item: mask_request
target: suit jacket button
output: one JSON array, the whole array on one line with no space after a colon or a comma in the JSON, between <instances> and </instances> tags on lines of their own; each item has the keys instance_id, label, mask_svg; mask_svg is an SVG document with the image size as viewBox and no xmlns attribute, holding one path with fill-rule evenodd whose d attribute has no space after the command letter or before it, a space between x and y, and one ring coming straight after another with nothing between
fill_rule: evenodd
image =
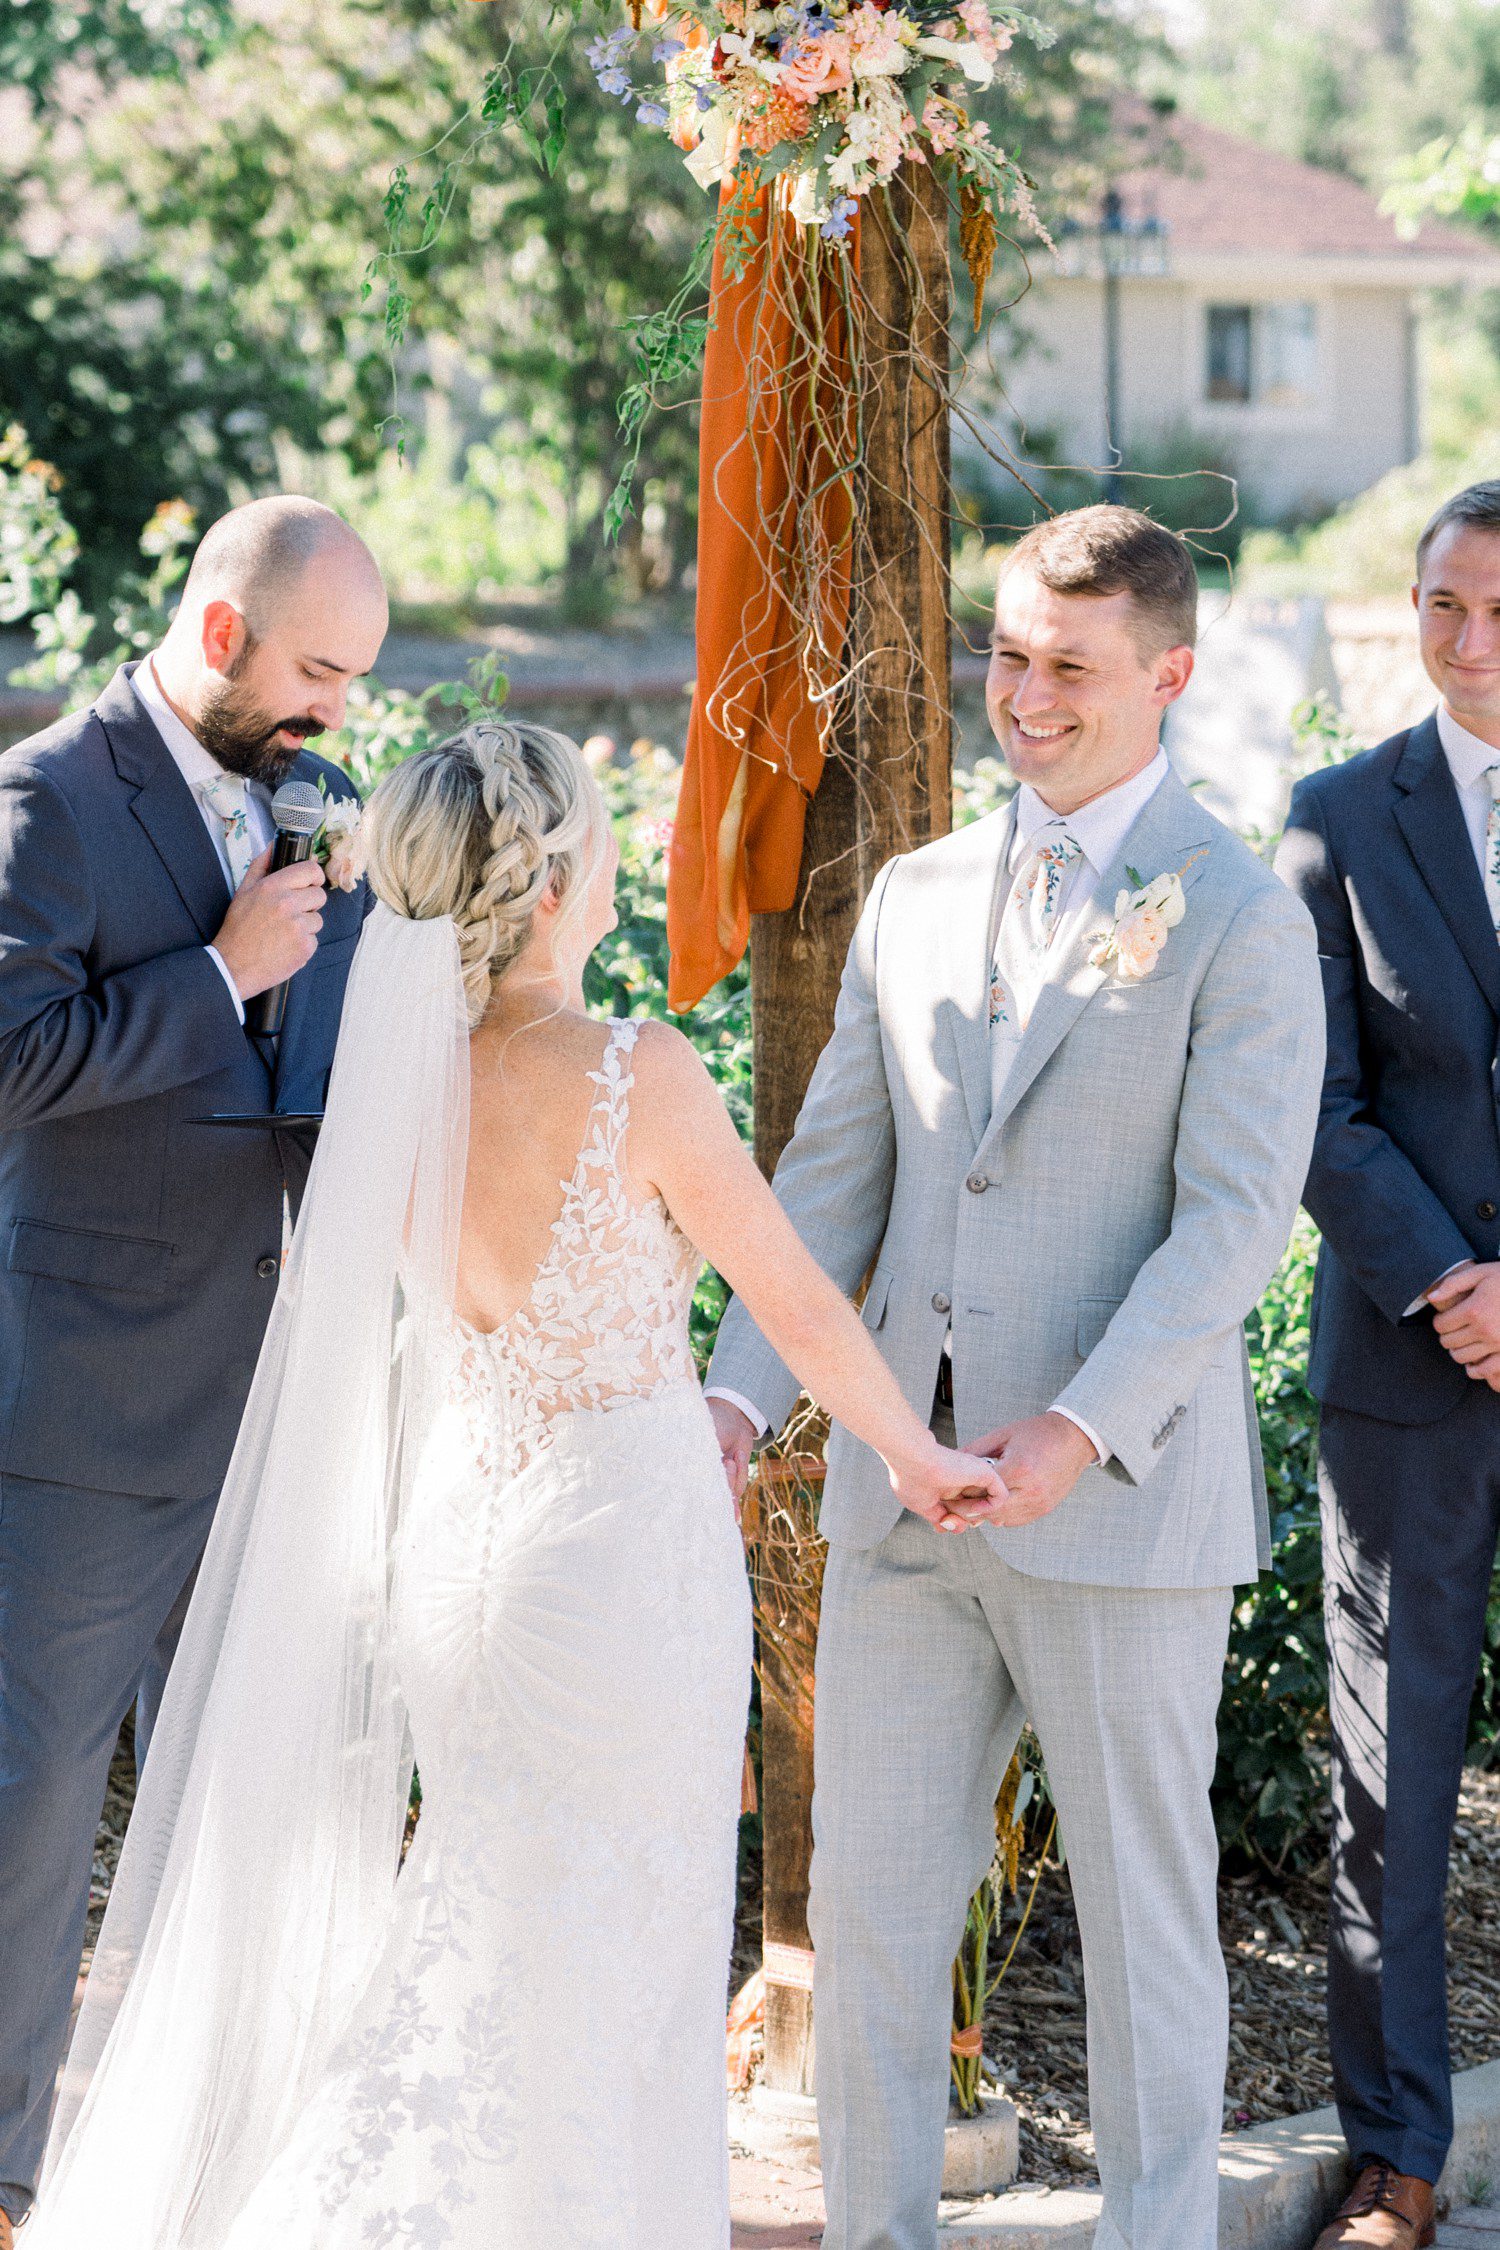
<instances>
[{"instance_id":1,"label":"suit jacket button","mask_svg":"<svg viewBox=\"0 0 1500 2250\"><path fill-rule=\"evenodd\" d=\"M951 1298L943 1292L934 1293L931 1301L933 1310L941 1314L948 1314L951 1310Z\"/></svg>"},{"instance_id":2,"label":"suit jacket button","mask_svg":"<svg viewBox=\"0 0 1500 2250\"><path fill-rule=\"evenodd\" d=\"M1476 1207L1476 1212L1479 1219L1486 1222L1493 1221L1497 1215L1497 1203L1489 1198L1480 1201Z\"/></svg>"},{"instance_id":3,"label":"suit jacket button","mask_svg":"<svg viewBox=\"0 0 1500 2250\"><path fill-rule=\"evenodd\" d=\"M264 1280L275 1279L279 1271L279 1260L272 1256L264 1256L258 1260L255 1269L258 1277Z\"/></svg>"},{"instance_id":4,"label":"suit jacket button","mask_svg":"<svg viewBox=\"0 0 1500 2250\"><path fill-rule=\"evenodd\" d=\"M976 1173L969 1176L966 1180L965 1184L968 1191L973 1194L981 1194L985 1192L990 1184L988 1178Z\"/></svg>"}]
</instances>

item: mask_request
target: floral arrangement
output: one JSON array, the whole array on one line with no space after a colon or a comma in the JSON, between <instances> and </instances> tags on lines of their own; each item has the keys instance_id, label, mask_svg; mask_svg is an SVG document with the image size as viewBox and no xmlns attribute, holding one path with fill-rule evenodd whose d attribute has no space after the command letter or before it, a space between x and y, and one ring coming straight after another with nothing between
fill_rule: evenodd
<instances>
[{"instance_id":1,"label":"floral arrangement","mask_svg":"<svg viewBox=\"0 0 1500 2250\"><path fill-rule=\"evenodd\" d=\"M971 115L969 98L993 84L1018 33L1045 42L1050 35L1029 17L994 0L786 0L764 7L747 0L660 0L654 23L641 25L638 0L631 0L636 22L594 39L588 54L602 90L635 108L639 121L669 131L705 190L734 179L756 186L778 180L791 218L833 242L848 238L861 199L908 161L940 163L959 188L962 249L975 280L979 311L998 236L995 209L1010 205L1034 223L1029 182L1017 163L994 144L988 123ZM650 82L636 76L640 51L649 46Z\"/></svg>"}]
</instances>

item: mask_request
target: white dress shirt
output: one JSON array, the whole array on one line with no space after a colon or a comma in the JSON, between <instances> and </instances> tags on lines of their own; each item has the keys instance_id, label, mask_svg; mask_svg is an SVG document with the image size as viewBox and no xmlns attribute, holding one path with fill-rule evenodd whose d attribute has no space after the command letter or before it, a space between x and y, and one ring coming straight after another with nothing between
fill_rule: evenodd
<instances>
[{"instance_id":1,"label":"white dress shirt","mask_svg":"<svg viewBox=\"0 0 1500 2250\"><path fill-rule=\"evenodd\" d=\"M1081 855L1065 873L1052 945L1055 951L1065 947L1077 924L1092 911L1100 879L1115 859L1131 826L1172 768L1161 749L1142 771L1066 817L1066 826L1079 845ZM999 916L1009 896L1010 883L1040 829L1059 817L1027 783L1017 791L1005 882L999 888L990 942L992 952ZM705 1395L720 1398L742 1411L760 1436L765 1435L767 1424L752 1403L738 1393L715 1386ZM997 1098L1014 1055L1014 1044L993 1042L994 1072L993 1096ZM1101 1465L1110 1459L1110 1450L1095 1431L1066 1407L1052 1409L1075 1424L1093 1445Z\"/></svg>"},{"instance_id":2,"label":"white dress shirt","mask_svg":"<svg viewBox=\"0 0 1500 2250\"><path fill-rule=\"evenodd\" d=\"M225 772L171 706L160 687L153 654L146 656L132 676L133 691L151 719L193 795L232 893L233 884L223 820L203 796L203 784ZM274 840L275 828L269 791L259 782L246 781L247 819L254 855L259 855ZM205 948L220 971L243 1024L244 1007L230 971L215 946Z\"/></svg>"},{"instance_id":3,"label":"white dress shirt","mask_svg":"<svg viewBox=\"0 0 1500 2250\"><path fill-rule=\"evenodd\" d=\"M1492 798L1486 775L1490 766L1500 764L1500 749L1472 734L1440 704L1436 716L1439 739L1452 774L1463 815L1480 872L1484 872L1486 837Z\"/></svg>"}]
</instances>

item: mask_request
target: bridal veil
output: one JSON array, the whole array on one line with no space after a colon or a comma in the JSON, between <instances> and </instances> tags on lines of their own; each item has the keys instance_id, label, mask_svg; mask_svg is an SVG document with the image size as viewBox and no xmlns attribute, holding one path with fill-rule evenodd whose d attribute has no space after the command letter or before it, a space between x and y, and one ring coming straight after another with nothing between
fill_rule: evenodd
<instances>
[{"instance_id":1,"label":"bridal veil","mask_svg":"<svg viewBox=\"0 0 1500 2250\"><path fill-rule=\"evenodd\" d=\"M452 920L407 921L380 905L369 918L354 961L320 1145L134 1811L68 2062L28 2244L45 2250L215 2250L302 2107L357 1999L393 1899L411 1770L409 1735L388 1633L390 1551L430 1403L423 1391L442 1359L421 1331L451 1308L468 1131L468 1023Z\"/></svg>"}]
</instances>

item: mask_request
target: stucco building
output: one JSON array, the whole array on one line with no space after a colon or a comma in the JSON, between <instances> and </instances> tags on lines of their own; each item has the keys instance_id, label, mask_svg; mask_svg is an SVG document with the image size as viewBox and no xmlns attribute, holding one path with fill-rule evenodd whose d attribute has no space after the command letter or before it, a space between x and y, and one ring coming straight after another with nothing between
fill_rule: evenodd
<instances>
[{"instance_id":1,"label":"stucco building","mask_svg":"<svg viewBox=\"0 0 1500 2250\"><path fill-rule=\"evenodd\" d=\"M1179 116L1164 129L1162 158L1121 177L1095 223L1062 237L1057 260L1041 251L1018 318L1030 344L1005 367L1008 400L1026 435L1051 441L1060 460L1106 467L1112 435L1129 468L1186 443L1205 462L1234 470L1262 515L1311 515L1358 493L1420 450L1422 440L1421 311L1434 288L1500 288L1500 255L1472 233L1431 223L1408 241L1369 193L1348 180Z\"/></svg>"}]
</instances>

